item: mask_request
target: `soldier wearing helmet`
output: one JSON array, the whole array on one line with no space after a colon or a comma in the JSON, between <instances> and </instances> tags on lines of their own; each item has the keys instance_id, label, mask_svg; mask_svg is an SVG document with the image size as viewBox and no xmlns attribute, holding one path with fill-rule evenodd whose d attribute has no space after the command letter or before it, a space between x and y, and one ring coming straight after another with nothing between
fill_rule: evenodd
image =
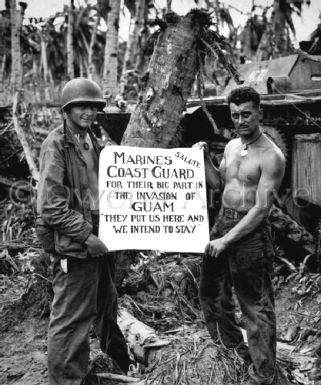
<instances>
[{"instance_id":1,"label":"soldier wearing helmet","mask_svg":"<svg viewBox=\"0 0 321 385\"><path fill-rule=\"evenodd\" d=\"M48 335L48 368L50 385L79 385L84 383L87 374L89 355L89 340L88 333L92 324L100 342L101 349L112 357L122 371L127 373L129 364L128 350L124 337L117 324L117 295L114 283L114 267L113 254L109 253L104 243L97 237L99 217L98 207L98 164L100 147L90 128L96 117L97 111L106 105L101 90L97 84L85 78L76 78L69 81L62 90L62 101L63 125L51 131L42 146L40 158L40 177L38 191L36 231L45 251L51 253L53 261L53 285L54 293Z\"/></svg>"}]
</instances>

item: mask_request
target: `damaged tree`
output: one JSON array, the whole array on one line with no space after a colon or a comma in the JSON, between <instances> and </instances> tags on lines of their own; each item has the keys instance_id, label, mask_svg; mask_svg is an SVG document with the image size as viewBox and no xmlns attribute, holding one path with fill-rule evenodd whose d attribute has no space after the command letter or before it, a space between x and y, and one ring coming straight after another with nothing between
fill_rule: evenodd
<instances>
[{"instance_id":1,"label":"damaged tree","mask_svg":"<svg viewBox=\"0 0 321 385\"><path fill-rule=\"evenodd\" d=\"M139 53L139 45L140 35L144 26L146 10L145 9L147 5L145 0L140 0L136 2L135 9L131 9L127 3L128 8L131 13L130 27L128 40L125 53L123 65L122 74L120 82L120 92L123 96L128 80L128 73L134 70L136 66L137 60Z\"/></svg>"},{"instance_id":2,"label":"damaged tree","mask_svg":"<svg viewBox=\"0 0 321 385\"><path fill-rule=\"evenodd\" d=\"M11 53L12 57L11 80L11 87L13 92L20 90L23 86L23 74L22 61L20 40L21 32L22 21L22 17L23 11L19 11L16 6L16 0L10 0L10 6L11 28ZM26 3L20 3L20 7L26 7Z\"/></svg>"},{"instance_id":3,"label":"damaged tree","mask_svg":"<svg viewBox=\"0 0 321 385\"><path fill-rule=\"evenodd\" d=\"M161 23L161 30L147 71L142 80L142 85L144 94L132 114L128 126L121 143L122 145L165 148L171 147L171 143L178 131L180 122L187 100L189 96L205 50L204 41L210 44L214 40L220 41L219 36L210 31L211 20L209 14L196 8L182 18L173 13L165 14L165 22Z\"/></svg>"},{"instance_id":4,"label":"damaged tree","mask_svg":"<svg viewBox=\"0 0 321 385\"><path fill-rule=\"evenodd\" d=\"M201 55L200 51L205 49L202 40L209 41L211 35L209 29L211 22L209 14L196 8L183 17L170 13L165 16L165 22L161 22L159 36L147 72L144 77L142 97L132 114L121 144L130 146L168 148L177 134L184 109L200 66ZM123 255L127 252L122 252L117 254ZM126 263L127 256L122 264ZM118 262L118 267L122 268Z\"/></svg>"},{"instance_id":5,"label":"damaged tree","mask_svg":"<svg viewBox=\"0 0 321 385\"><path fill-rule=\"evenodd\" d=\"M70 79L74 78L74 47L73 43L74 21L74 0L71 0L70 2L68 14L67 45L67 70L68 76Z\"/></svg>"},{"instance_id":6,"label":"damaged tree","mask_svg":"<svg viewBox=\"0 0 321 385\"><path fill-rule=\"evenodd\" d=\"M17 134L19 140L23 148L24 154L29 167L30 172L34 180L37 181L39 180L39 171L35 161L36 155L32 153L31 147L28 141L26 133L30 133L30 117L26 111L22 111L19 115L19 107L24 106L23 99L23 92L16 92L14 99L13 106L13 121L15 130Z\"/></svg>"},{"instance_id":7,"label":"damaged tree","mask_svg":"<svg viewBox=\"0 0 321 385\"><path fill-rule=\"evenodd\" d=\"M104 55L103 80L103 91L105 95L108 95L109 100L114 99L118 93L117 74L118 52L118 35L119 25L120 3L118 0L109 0L109 9L107 19L107 27L105 48Z\"/></svg>"}]
</instances>

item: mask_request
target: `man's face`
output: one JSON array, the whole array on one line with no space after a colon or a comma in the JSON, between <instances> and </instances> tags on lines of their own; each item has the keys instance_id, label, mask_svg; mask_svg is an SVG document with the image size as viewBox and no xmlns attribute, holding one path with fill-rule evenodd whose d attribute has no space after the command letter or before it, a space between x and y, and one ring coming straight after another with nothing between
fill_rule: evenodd
<instances>
[{"instance_id":1,"label":"man's face","mask_svg":"<svg viewBox=\"0 0 321 385\"><path fill-rule=\"evenodd\" d=\"M259 127L260 115L259 108L255 107L252 101L247 102L237 105L233 103L230 103L231 118L237 131L240 136L245 137L250 137L256 132Z\"/></svg>"},{"instance_id":2,"label":"man's face","mask_svg":"<svg viewBox=\"0 0 321 385\"><path fill-rule=\"evenodd\" d=\"M70 122L79 128L84 129L88 129L92 124L96 118L97 112L97 107L89 104L78 104L80 105L76 105L72 106L69 113L67 113Z\"/></svg>"}]
</instances>

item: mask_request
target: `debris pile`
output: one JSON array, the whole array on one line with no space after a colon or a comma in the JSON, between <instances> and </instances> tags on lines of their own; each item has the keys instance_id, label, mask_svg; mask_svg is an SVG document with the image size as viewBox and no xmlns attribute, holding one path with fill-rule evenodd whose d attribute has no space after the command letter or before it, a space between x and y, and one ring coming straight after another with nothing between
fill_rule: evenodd
<instances>
[{"instance_id":1,"label":"debris pile","mask_svg":"<svg viewBox=\"0 0 321 385\"><path fill-rule=\"evenodd\" d=\"M51 277L52 276L49 256L43 252L35 235L35 210L34 206L15 205L10 201L3 201L1 204L1 219L2 225L0 249L0 279L4 282L18 282L17 289L11 299L9 294L5 294L6 298L1 304L2 308L0 319L0 329L2 332L6 330L16 323L31 316L48 317L50 304L52 298ZM10 283L8 289L11 294Z\"/></svg>"},{"instance_id":2,"label":"debris pile","mask_svg":"<svg viewBox=\"0 0 321 385\"><path fill-rule=\"evenodd\" d=\"M196 254L166 254L166 255L151 253L148 256L140 252L137 265L132 265L127 276L122 283L121 289L124 294L122 300L128 309L139 319L160 331L175 327L184 323L191 323L199 318L198 283L200 268L201 256Z\"/></svg>"},{"instance_id":3,"label":"debris pile","mask_svg":"<svg viewBox=\"0 0 321 385\"><path fill-rule=\"evenodd\" d=\"M209 384L218 385L225 384L227 385L244 384L247 378L247 370L244 365L242 359L235 353L220 346L215 345L209 338L204 336L204 330L199 331L191 328L184 332L184 329L172 338L171 345L162 349L153 365L150 366L146 372L146 384L155 384L153 385L192 384L198 385Z\"/></svg>"}]
</instances>

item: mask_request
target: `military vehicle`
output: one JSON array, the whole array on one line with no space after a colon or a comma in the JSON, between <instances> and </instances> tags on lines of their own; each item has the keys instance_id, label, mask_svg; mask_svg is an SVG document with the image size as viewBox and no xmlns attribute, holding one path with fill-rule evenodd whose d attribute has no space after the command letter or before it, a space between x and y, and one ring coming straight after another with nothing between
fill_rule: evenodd
<instances>
[{"instance_id":1,"label":"military vehicle","mask_svg":"<svg viewBox=\"0 0 321 385\"><path fill-rule=\"evenodd\" d=\"M285 178L280 191L279 202L286 211L311 231L315 230L316 225L321 216L321 56L311 55L303 53L266 61L243 64L238 67L242 84L253 87L260 93L262 110L261 124L265 132L272 138L285 154L287 162ZM223 139L229 140L235 135L226 100L228 93L238 85L232 79L220 96L205 97L202 102L210 113L214 120ZM202 124L202 130L210 130L210 123L206 121L206 117L201 106L201 99L191 99L188 103L187 111L190 116L188 126L200 127ZM212 146L218 153L220 140L213 133Z\"/></svg>"}]
</instances>

